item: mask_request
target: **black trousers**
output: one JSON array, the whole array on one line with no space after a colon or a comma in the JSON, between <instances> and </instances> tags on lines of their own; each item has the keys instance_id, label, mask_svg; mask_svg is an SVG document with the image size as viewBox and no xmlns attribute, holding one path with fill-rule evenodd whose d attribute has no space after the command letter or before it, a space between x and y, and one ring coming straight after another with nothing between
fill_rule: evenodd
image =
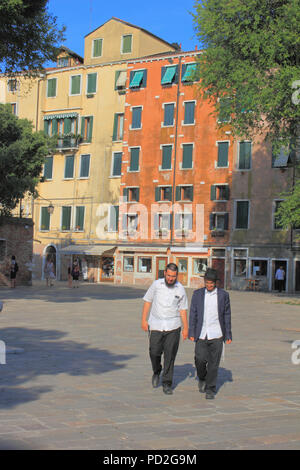
<instances>
[{"instance_id":1,"label":"black trousers","mask_svg":"<svg viewBox=\"0 0 300 470\"><path fill-rule=\"evenodd\" d=\"M162 354L164 355L164 362L162 378L162 383L168 385L172 385L174 368L175 359L177 354L178 349L180 340L180 334L181 328L169 331L160 331L154 330L150 332L149 345L149 352L152 365L153 373L156 374L160 374L162 370L162 366L161 362Z\"/></svg>"},{"instance_id":2,"label":"black trousers","mask_svg":"<svg viewBox=\"0 0 300 470\"><path fill-rule=\"evenodd\" d=\"M222 354L223 344L223 337L216 339L208 340L207 338L203 340L202 339L198 339L195 346L195 364L199 380L206 381L206 391L216 392L216 386L218 370Z\"/></svg>"}]
</instances>

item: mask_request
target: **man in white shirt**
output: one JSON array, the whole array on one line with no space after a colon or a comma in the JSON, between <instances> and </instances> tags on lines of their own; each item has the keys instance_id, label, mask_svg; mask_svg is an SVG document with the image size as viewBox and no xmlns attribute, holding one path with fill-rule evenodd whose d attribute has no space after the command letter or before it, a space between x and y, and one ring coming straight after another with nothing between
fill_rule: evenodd
<instances>
[{"instance_id":1,"label":"man in white shirt","mask_svg":"<svg viewBox=\"0 0 300 470\"><path fill-rule=\"evenodd\" d=\"M149 331L149 352L153 370L152 385L154 388L158 388L160 374L162 370L161 358L164 353L164 365L162 377L163 392L168 395L173 394L172 387L174 365L180 339L181 326L183 326L182 335L184 341L188 336L187 310L188 304L186 293L184 287L177 280L178 272L178 268L175 263L168 264L164 273L164 278L154 281L146 293L143 299L144 303L141 328L145 331ZM149 319L147 319L150 311Z\"/></svg>"},{"instance_id":2,"label":"man in white shirt","mask_svg":"<svg viewBox=\"0 0 300 470\"><path fill-rule=\"evenodd\" d=\"M218 370L223 348L223 340L228 344L232 343L231 322L231 312L229 294L225 291L216 287L216 283L218 278L217 273L214 269L208 268L204 276L205 284L205 288L194 291L191 303L189 325L189 338L195 342L195 364L199 381L199 391L202 393L206 392L206 398L212 400L215 396Z\"/></svg>"},{"instance_id":3,"label":"man in white shirt","mask_svg":"<svg viewBox=\"0 0 300 470\"><path fill-rule=\"evenodd\" d=\"M285 272L282 265L276 270L275 277L276 282L277 280L278 289L280 293L284 290L285 280Z\"/></svg>"}]
</instances>

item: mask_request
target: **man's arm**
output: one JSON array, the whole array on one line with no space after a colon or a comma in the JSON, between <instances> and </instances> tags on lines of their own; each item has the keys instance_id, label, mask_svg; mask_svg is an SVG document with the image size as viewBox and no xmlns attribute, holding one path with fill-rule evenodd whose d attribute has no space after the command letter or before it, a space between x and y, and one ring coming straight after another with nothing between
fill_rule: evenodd
<instances>
[{"instance_id":1,"label":"man's arm","mask_svg":"<svg viewBox=\"0 0 300 470\"><path fill-rule=\"evenodd\" d=\"M231 310L229 294L227 293L225 294L227 294L225 298L225 305L224 316L225 326L226 344L230 344L232 341L231 322Z\"/></svg>"},{"instance_id":2,"label":"man's arm","mask_svg":"<svg viewBox=\"0 0 300 470\"><path fill-rule=\"evenodd\" d=\"M183 327L182 332L182 334L183 340L187 339L188 335L188 329L187 314L187 310L180 310L180 314Z\"/></svg>"},{"instance_id":3,"label":"man's arm","mask_svg":"<svg viewBox=\"0 0 300 470\"><path fill-rule=\"evenodd\" d=\"M197 308L195 298L195 294L193 293L190 309L189 320L189 330L188 335L190 340L193 341L194 341L195 338L194 337L196 329L197 317Z\"/></svg>"},{"instance_id":4,"label":"man's arm","mask_svg":"<svg viewBox=\"0 0 300 470\"><path fill-rule=\"evenodd\" d=\"M142 313L142 317L141 328L145 331L147 332L148 330L148 320L147 322L149 312L151 307L151 302L148 302L144 301L144 304Z\"/></svg>"}]
</instances>

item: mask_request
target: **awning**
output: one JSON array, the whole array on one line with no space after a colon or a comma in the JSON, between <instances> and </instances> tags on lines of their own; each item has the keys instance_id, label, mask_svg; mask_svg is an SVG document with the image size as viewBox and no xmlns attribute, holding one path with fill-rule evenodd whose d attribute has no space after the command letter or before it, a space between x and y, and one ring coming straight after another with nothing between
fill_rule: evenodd
<instances>
[{"instance_id":1,"label":"awning","mask_svg":"<svg viewBox=\"0 0 300 470\"><path fill-rule=\"evenodd\" d=\"M118 248L119 252L128 252L126 251L136 252L141 253L139 252L146 253L155 253L157 252L162 253L166 253L168 248L167 246L165 247L154 247L156 246L148 247L136 246L132 246L128 245L130 246L119 246Z\"/></svg>"},{"instance_id":2,"label":"awning","mask_svg":"<svg viewBox=\"0 0 300 470\"><path fill-rule=\"evenodd\" d=\"M191 81L193 78L194 74L196 70L196 64L194 63L192 64L187 64L182 80L183 82L187 81Z\"/></svg>"},{"instance_id":3,"label":"awning","mask_svg":"<svg viewBox=\"0 0 300 470\"><path fill-rule=\"evenodd\" d=\"M130 83L130 88L135 87L139 87L143 78L144 72L145 71L135 71L134 74Z\"/></svg>"},{"instance_id":4,"label":"awning","mask_svg":"<svg viewBox=\"0 0 300 470\"><path fill-rule=\"evenodd\" d=\"M282 147L279 154L276 156L273 165L273 167L286 167L289 159L290 153L289 149L285 147Z\"/></svg>"},{"instance_id":5,"label":"awning","mask_svg":"<svg viewBox=\"0 0 300 470\"><path fill-rule=\"evenodd\" d=\"M176 67L178 66L168 66L170 67L166 67L166 69L161 81L161 84L171 84L176 72Z\"/></svg>"},{"instance_id":6,"label":"awning","mask_svg":"<svg viewBox=\"0 0 300 470\"><path fill-rule=\"evenodd\" d=\"M58 114L48 115L44 116L44 120L60 119L71 118L76 118L78 117L78 113L74 112L72 113Z\"/></svg>"},{"instance_id":7,"label":"awning","mask_svg":"<svg viewBox=\"0 0 300 470\"><path fill-rule=\"evenodd\" d=\"M113 256L114 252L115 252L116 246L108 245L70 245L61 249L60 248L60 253L66 255L76 254L79 255L81 254L84 255L102 256L101 255Z\"/></svg>"},{"instance_id":8,"label":"awning","mask_svg":"<svg viewBox=\"0 0 300 470\"><path fill-rule=\"evenodd\" d=\"M126 71L120 71L119 77L118 78L116 84L117 87L125 87L126 83L127 73Z\"/></svg>"}]
</instances>

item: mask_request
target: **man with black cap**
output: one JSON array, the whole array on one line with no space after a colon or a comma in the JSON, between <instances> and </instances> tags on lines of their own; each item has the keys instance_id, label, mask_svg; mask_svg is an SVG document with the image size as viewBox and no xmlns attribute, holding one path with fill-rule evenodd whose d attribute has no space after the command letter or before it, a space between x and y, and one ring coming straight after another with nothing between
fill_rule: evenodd
<instances>
[{"instance_id":1,"label":"man with black cap","mask_svg":"<svg viewBox=\"0 0 300 470\"><path fill-rule=\"evenodd\" d=\"M216 270L208 268L204 277L205 287L194 291L191 302L189 321L189 336L190 340L195 341L195 364L199 381L198 386L201 393L206 392L206 399L214 399L216 390L217 375L223 348L223 340L227 344L232 343L231 322L231 312L229 295L225 290L216 287L218 276Z\"/></svg>"}]
</instances>

